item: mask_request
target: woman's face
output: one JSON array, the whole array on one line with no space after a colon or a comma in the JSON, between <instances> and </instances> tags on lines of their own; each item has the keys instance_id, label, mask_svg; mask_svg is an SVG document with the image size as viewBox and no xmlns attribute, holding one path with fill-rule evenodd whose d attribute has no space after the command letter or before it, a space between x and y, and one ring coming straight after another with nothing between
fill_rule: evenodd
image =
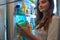
<instances>
[{"instance_id":1,"label":"woman's face","mask_svg":"<svg viewBox=\"0 0 60 40\"><path fill-rule=\"evenodd\" d=\"M39 4L38 9L39 7L40 12L44 12L48 10L50 5L48 0L39 0Z\"/></svg>"}]
</instances>

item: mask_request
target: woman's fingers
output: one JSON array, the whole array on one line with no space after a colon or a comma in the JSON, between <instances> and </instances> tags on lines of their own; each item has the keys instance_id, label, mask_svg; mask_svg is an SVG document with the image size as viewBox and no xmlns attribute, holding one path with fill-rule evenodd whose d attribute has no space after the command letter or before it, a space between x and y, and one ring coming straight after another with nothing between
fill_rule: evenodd
<instances>
[{"instance_id":1,"label":"woman's fingers","mask_svg":"<svg viewBox=\"0 0 60 40\"><path fill-rule=\"evenodd\" d=\"M23 27L19 25L16 23L17 27L22 30L23 30Z\"/></svg>"},{"instance_id":2,"label":"woman's fingers","mask_svg":"<svg viewBox=\"0 0 60 40\"><path fill-rule=\"evenodd\" d=\"M21 28L20 27L22 26L19 26L16 22L17 27Z\"/></svg>"}]
</instances>

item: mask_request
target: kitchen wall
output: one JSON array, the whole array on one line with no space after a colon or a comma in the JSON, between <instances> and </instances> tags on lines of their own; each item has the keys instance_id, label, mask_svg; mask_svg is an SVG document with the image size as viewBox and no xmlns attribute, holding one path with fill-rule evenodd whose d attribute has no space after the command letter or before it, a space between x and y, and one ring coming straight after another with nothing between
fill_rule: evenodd
<instances>
[{"instance_id":1,"label":"kitchen wall","mask_svg":"<svg viewBox=\"0 0 60 40\"><path fill-rule=\"evenodd\" d=\"M60 17L60 0L56 0L58 1L57 5L58 3L57 8L58 6L58 14Z\"/></svg>"}]
</instances>

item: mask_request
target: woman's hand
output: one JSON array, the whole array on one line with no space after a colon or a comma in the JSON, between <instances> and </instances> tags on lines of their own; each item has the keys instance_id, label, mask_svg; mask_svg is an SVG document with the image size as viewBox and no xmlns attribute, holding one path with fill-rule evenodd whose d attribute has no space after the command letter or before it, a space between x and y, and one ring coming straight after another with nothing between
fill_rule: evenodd
<instances>
[{"instance_id":1,"label":"woman's hand","mask_svg":"<svg viewBox=\"0 0 60 40\"><path fill-rule=\"evenodd\" d=\"M29 28L25 28L21 26L20 26L17 24L16 24L18 28L19 26L19 32L21 36L24 36L28 37L31 33L28 29Z\"/></svg>"},{"instance_id":2,"label":"woman's hand","mask_svg":"<svg viewBox=\"0 0 60 40\"><path fill-rule=\"evenodd\" d=\"M24 36L30 39L31 40L40 40L40 38L38 38L29 31L28 28L23 28L25 27L20 26L17 24L16 24L18 28L19 26L19 31L20 35Z\"/></svg>"}]
</instances>

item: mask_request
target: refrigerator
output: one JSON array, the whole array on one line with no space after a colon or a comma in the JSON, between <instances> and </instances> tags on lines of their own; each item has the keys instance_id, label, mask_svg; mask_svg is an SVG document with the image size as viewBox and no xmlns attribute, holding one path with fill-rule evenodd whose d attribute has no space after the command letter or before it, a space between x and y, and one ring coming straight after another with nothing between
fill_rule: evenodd
<instances>
[{"instance_id":1,"label":"refrigerator","mask_svg":"<svg viewBox=\"0 0 60 40\"><path fill-rule=\"evenodd\" d=\"M22 6L22 0L0 0L0 40L17 40L16 37L15 33L16 35L15 30L15 20L14 16L15 12L15 6L18 5ZM27 18L26 20L30 23L28 24L33 24L32 27L32 33L35 34L33 29L35 28L35 21L36 15L34 15L38 12L36 10L37 0L24 0L24 2L26 5L26 7L28 10L26 14ZM57 4L57 0L54 0L54 12L52 12L56 15L60 14L59 13L59 9L57 9L57 6L59 8L59 3L58 5L59 1ZM31 12L31 10L32 10L32 11ZM57 10L58 10L58 11L57 12ZM32 22L32 20L33 20L33 21Z\"/></svg>"}]
</instances>

